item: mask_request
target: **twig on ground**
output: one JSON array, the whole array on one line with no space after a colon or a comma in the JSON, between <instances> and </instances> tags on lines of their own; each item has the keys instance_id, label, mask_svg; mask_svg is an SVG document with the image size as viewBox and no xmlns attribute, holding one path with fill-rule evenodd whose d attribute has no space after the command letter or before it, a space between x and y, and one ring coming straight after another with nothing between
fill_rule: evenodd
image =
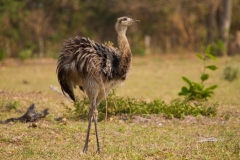
<instances>
[{"instance_id":1,"label":"twig on ground","mask_svg":"<svg viewBox=\"0 0 240 160\"><path fill-rule=\"evenodd\" d=\"M41 118L42 118L46 117L49 113L49 109L48 108L44 110L41 112L40 113L35 110L36 106L35 108L35 104L34 104L30 105L30 106L27 111L23 116L16 118L11 118L7 119L4 121L0 121L1 124L6 124L6 123L18 121L23 122L33 122L37 121Z\"/></svg>"}]
</instances>

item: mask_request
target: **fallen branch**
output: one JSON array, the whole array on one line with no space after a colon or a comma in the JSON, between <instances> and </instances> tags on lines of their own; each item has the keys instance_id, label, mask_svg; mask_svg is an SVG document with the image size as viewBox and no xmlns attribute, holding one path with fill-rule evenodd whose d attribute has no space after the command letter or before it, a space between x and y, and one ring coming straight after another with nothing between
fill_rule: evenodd
<instances>
[{"instance_id":1,"label":"fallen branch","mask_svg":"<svg viewBox=\"0 0 240 160\"><path fill-rule=\"evenodd\" d=\"M45 116L49 114L49 109L46 109L39 113L35 110L36 106L35 108L35 104L33 104L31 105L30 106L27 111L23 116L16 118L11 118L7 119L4 121L0 121L1 124L6 124L6 123L18 121L23 122L33 122L37 121L41 118L47 117Z\"/></svg>"},{"instance_id":2,"label":"fallen branch","mask_svg":"<svg viewBox=\"0 0 240 160\"><path fill-rule=\"evenodd\" d=\"M50 85L49 88L54 91L58 93L59 94L60 94L69 99L71 98L69 97L68 96L63 94L62 91L59 90L57 86Z\"/></svg>"},{"instance_id":3,"label":"fallen branch","mask_svg":"<svg viewBox=\"0 0 240 160\"><path fill-rule=\"evenodd\" d=\"M213 137L209 137L208 138L204 138L200 139L202 140L196 141L200 143L205 142L214 142L218 141L218 139Z\"/></svg>"}]
</instances>

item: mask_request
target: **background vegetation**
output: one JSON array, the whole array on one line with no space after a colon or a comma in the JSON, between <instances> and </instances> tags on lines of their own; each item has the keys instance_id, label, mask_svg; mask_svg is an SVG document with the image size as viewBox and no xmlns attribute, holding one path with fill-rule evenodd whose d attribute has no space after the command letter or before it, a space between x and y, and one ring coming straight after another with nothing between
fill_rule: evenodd
<instances>
[{"instance_id":1,"label":"background vegetation","mask_svg":"<svg viewBox=\"0 0 240 160\"><path fill-rule=\"evenodd\" d=\"M224 46L225 40L223 34L226 29L230 34L233 40L240 25L240 0L191 0L178 0L177 2L174 0L149 0L127 0L123 1L113 0L55 0L51 1L47 0L0 0L0 58L3 53L8 57L17 57L20 53L32 51L33 57L40 56L40 57L47 56L56 57L64 40L77 35L89 37L99 42L112 41L116 46L116 39L114 27L117 18L121 16L127 15L140 20L141 23L130 28L128 34L132 49L134 54L156 53L179 52L186 49L189 51L203 51L208 43L215 45L214 52L221 55L225 50ZM227 2L230 2L231 7L226 12L229 12L229 19L225 12ZM225 21L231 24L230 31L228 28L223 30ZM232 49L230 54L234 54L239 53L239 49L236 51ZM240 47L239 42L232 48Z\"/></svg>"}]
</instances>

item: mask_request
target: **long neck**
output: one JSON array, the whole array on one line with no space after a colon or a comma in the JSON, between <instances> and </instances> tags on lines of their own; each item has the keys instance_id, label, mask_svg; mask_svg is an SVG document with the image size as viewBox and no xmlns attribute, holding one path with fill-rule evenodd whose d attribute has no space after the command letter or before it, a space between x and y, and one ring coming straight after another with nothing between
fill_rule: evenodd
<instances>
[{"instance_id":1,"label":"long neck","mask_svg":"<svg viewBox=\"0 0 240 160\"><path fill-rule=\"evenodd\" d=\"M122 54L121 57L120 63L120 67L122 74L126 74L130 68L131 64L131 60L132 56L131 50L126 36L126 32L127 28L125 28L121 30L118 33L118 46Z\"/></svg>"},{"instance_id":2,"label":"long neck","mask_svg":"<svg viewBox=\"0 0 240 160\"><path fill-rule=\"evenodd\" d=\"M126 29L124 30L122 30L118 32L118 46L120 50L122 53L122 54L126 54L127 51L130 51L131 52L127 37L126 36Z\"/></svg>"}]
</instances>

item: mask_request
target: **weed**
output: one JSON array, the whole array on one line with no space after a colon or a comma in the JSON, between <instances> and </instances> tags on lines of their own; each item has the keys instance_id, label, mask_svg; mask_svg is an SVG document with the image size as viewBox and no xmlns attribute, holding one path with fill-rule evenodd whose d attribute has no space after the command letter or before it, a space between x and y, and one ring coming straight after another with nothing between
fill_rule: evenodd
<instances>
[{"instance_id":1,"label":"weed","mask_svg":"<svg viewBox=\"0 0 240 160\"><path fill-rule=\"evenodd\" d=\"M237 79L238 77L238 69L231 66L226 66L224 70L224 79L231 82Z\"/></svg>"},{"instance_id":2,"label":"weed","mask_svg":"<svg viewBox=\"0 0 240 160\"><path fill-rule=\"evenodd\" d=\"M172 118L183 118L188 115L196 116L201 115L211 117L215 116L217 111L216 109L218 105L216 104L208 104L201 102L191 103L187 101L183 101L176 99L170 102L170 104L165 103L162 99L156 99L150 102L147 102L143 100L138 100L134 98L116 96L115 92L112 92L107 99L108 104L108 108L107 112L109 117L124 114L133 115L137 115L162 114L166 117L171 119ZM67 110L74 114L76 118L87 119L89 106L89 100L85 97L80 101L74 103L75 111ZM106 107L106 101L102 101L98 107L99 119L101 122L105 117Z\"/></svg>"},{"instance_id":3,"label":"weed","mask_svg":"<svg viewBox=\"0 0 240 160\"><path fill-rule=\"evenodd\" d=\"M19 106L19 102L17 101L13 101L11 102L10 102L5 106L6 110L10 111L11 110L17 110L17 109Z\"/></svg>"},{"instance_id":4,"label":"weed","mask_svg":"<svg viewBox=\"0 0 240 160\"><path fill-rule=\"evenodd\" d=\"M7 110L5 111L17 110L19 106L19 102L17 101L13 101L9 102L3 99L1 99L0 102L0 109Z\"/></svg>"},{"instance_id":5,"label":"weed","mask_svg":"<svg viewBox=\"0 0 240 160\"><path fill-rule=\"evenodd\" d=\"M196 116L200 115L209 117L213 117L216 116L217 112L218 103L206 103L202 101L196 101L195 103L191 103L188 101L182 101L178 99L176 99L172 101L171 102L166 109L165 107L164 114L165 114L167 118L173 118L173 117L182 119L186 116L189 115Z\"/></svg>"},{"instance_id":6,"label":"weed","mask_svg":"<svg viewBox=\"0 0 240 160\"><path fill-rule=\"evenodd\" d=\"M18 56L22 61L26 60L30 58L32 54L32 50L30 49L25 49L27 50L23 50L19 52Z\"/></svg>"},{"instance_id":7,"label":"weed","mask_svg":"<svg viewBox=\"0 0 240 160\"><path fill-rule=\"evenodd\" d=\"M223 56L224 53L226 49L224 45L224 42L222 40L218 40L218 41L212 44L211 47L211 53L215 56Z\"/></svg>"},{"instance_id":8,"label":"weed","mask_svg":"<svg viewBox=\"0 0 240 160\"><path fill-rule=\"evenodd\" d=\"M6 54L5 54L3 49L0 49L0 61L4 60L6 58Z\"/></svg>"},{"instance_id":9,"label":"weed","mask_svg":"<svg viewBox=\"0 0 240 160\"><path fill-rule=\"evenodd\" d=\"M217 60L215 59L217 58L210 53L211 49L211 46L208 46L206 50L206 53L204 57L201 56L201 54L197 54L197 57L201 60L203 61L203 70L200 77L201 81L200 83L192 81L185 77L182 77L182 78L188 85L188 87L184 86L183 88L182 86L181 92L178 93L178 95L187 97L186 98L186 99L191 100L200 100L205 99L205 100L209 97L214 93L213 90L217 88L217 85L213 85L209 87L206 88L203 83L209 78L209 74L206 73L207 68L208 69L213 71L217 69L218 68L214 65L206 65L206 60L209 58L213 60Z\"/></svg>"},{"instance_id":10,"label":"weed","mask_svg":"<svg viewBox=\"0 0 240 160\"><path fill-rule=\"evenodd\" d=\"M145 56L146 51L145 47L137 46L139 47L133 47L132 49L132 53L135 55L141 56Z\"/></svg>"},{"instance_id":11,"label":"weed","mask_svg":"<svg viewBox=\"0 0 240 160\"><path fill-rule=\"evenodd\" d=\"M89 105L88 107L89 103L89 100L85 97L84 96L83 100L79 101L77 101L74 103L75 111L74 109L75 115L78 119L79 118L83 119L87 119L88 112L89 110Z\"/></svg>"}]
</instances>

